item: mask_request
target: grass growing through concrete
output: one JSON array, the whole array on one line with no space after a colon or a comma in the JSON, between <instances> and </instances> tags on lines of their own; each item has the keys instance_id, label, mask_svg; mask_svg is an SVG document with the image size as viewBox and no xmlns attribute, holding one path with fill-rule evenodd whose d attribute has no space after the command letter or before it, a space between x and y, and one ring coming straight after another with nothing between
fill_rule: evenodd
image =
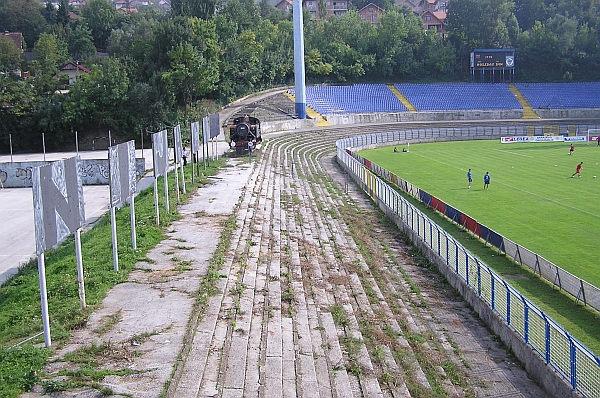
<instances>
[{"instance_id":1,"label":"grass growing through concrete","mask_svg":"<svg viewBox=\"0 0 600 398\"><path fill-rule=\"evenodd\" d=\"M45 259L51 336L54 345L61 345L69 339L71 331L84 325L87 318L100 303L113 286L126 280L129 272L133 270L137 261L145 261L146 253L164 238L164 229L178 218L174 178L172 172L169 176L170 198L170 212L165 211L163 183L159 181L159 213L160 225L156 226L153 193L152 187L140 193L135 200L136 217L137 249L131 249L131 236L129 206L116 211L117 227L117 239L119 246L119 272L113 270L110 216L106 214L87 232L81 235L87 309L82 310L79 301L74 242L71 237L56 249L46 252ZM53 350L38 347L43 343L40 300L37 259L20 269L17 275L5 282L0 289L0 397L16 397L40 380L38 374ZM186 181L187 194L180 194L180 202L187 201L195 189L207 183L207 177L214 175L223 166L225 159L212 162L191 184L191 179ZM192 164L188 164L186 176L191 176ZM24 344L18 344L32 338Z\"/></svg>"}]
</instances>

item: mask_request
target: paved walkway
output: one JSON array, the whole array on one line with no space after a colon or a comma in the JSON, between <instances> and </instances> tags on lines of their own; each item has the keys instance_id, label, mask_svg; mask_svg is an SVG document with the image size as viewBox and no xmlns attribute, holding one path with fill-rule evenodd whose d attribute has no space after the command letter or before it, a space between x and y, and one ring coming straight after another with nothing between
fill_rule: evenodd
<instances>
[{"instance_id":1,"label":"paved walkway","mask_svg":"<svg viewBox=\"0 0 600 398\"><path fill-rule=\"evenodd\" d=\"M75 366L61 359L66 352L95 343L107 343L112 350L97 359L105 369L130 369L135 373L106 377L99 383L116 394L137 397L157 397L166 390L166 397L420 397L443 396L537 397L549 395L536 386L497 342L450 287L418 255L354 185L348 182L335 163L333 140L346 134L342 131L292 133L265 141L255 164L239 158L207 188L200 189L189 204L181 207L184 217L169 229L168 238L147 256L154 261L141 263L128 282L114 288L83 330L77 331L70 343L57 352L56 361L46 370L59 381L58 371ZM208 264L222 233L231 234L231 245L222 264ZM200 284L206 277L217 277L216 287L203 307L196 306ZM91 389L71 391L57 396L100 396ZM225 222L234 215L235 230L225 230ZM183 268L173 258L190 263ZM103 333L96 331L109 324Z\"/></svg>"}]
</instances>

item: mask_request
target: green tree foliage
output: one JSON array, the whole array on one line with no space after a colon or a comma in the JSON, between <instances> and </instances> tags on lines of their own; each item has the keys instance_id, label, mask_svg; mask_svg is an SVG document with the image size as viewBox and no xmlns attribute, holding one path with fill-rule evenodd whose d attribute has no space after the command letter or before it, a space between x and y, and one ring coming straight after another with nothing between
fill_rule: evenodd
<instances>
[{"instance_id":1,"label":"green tree foliage","mask_svg":"<svg viewBox=\"0 0 600 398\"><path fill-rule=\"evenodd\" d=\"M217 0L171 0L171 12L174 16L197 17L206 20L210 19L214 16L217 4Z\"/></svg>"},{"instance_id":2,"label":"green tree foliage","mask_svg":"<svg viewBox=\"0 0 600 398\"><path fill-rule=\"evenodd\" d=\"M106 49L108 39L113 29L118 28L117 10L106 0L90 0L83 10L83 16L91 32L94 43L97 49Z\"/></svg>"},{"instance_id":3,"label":"green tree foliage","mask_svg":"<svg viewBox=\"0 0 600 398\"><path fill-rule=\"evenodd\" d=\"M331 76L337 81L344 82L350 79L357 79L366 75L376 63L376 56L368 51L369 47L369 38L374 29L372 24L363 22L357 12L351 11L343 15L319 22L313 32L306 34L306 46L307 50L317 49L320 53L324 63L332 66Z\"/></svg>"},{"instance_id":4,"label":"green tree foliage","mask_svg":"<svg viewBox=\"0 0 600 398\"><path fill-rule=\"evenodd\" d=\"M66 27L69 23L70 19L69 14L69 8L68 1L66 0L60 0L58 8L55 14L55 18L56 24Z\"/></svg>"},{"instance_id":5,"label":"green tree foliage","mask_svg":"<svg viewBox=\"0 0 600 398\"><path fill-rule=\"evenodd\" d=\"M4 35L0 35L0 71L6 74L19 68L21 61L21 54L20 50L16 47L12 39Z\"/></svg>"},{"instance_id":6,"label":"green tree foliage","mask_svg":"<svg viewBox=\"0 0 600 398\"><path fill-rule=\"evenodd\" d=\"M41 13L42 8L38 0L2 0L0 3L0 26L2 31L21 32L28 48L31 48L38 39L40 34L45 31L46 21Z\"/></svg>"},{"instance_id":7,"label":"green tree foliage","mask_svg":"<svg viewBox=\"0 0 600 398\"><path fill-rule=\"evenodd\" d=\"M68 36L68 46L69 52L75 60L80 60L95 54L96 50L90 30L84 22L77 21L72 24Z\"/></svg>"},{"instance_id":8,"label":"green tree foliage","mask_svg":"<svg viewBox=\"0 0 600 398\"><path fill-rule=\"evenodd\" d=\"M34 74L33 83L35 90L39 95L48 96L52 95L57 89L61 88L61 76L59 73L59 68L68 58L68 51L67 44L61 40L54 34L47 34L45 33L40 36L33 49L36 56L35 60L31 62L31 67Z\"/></svg>"},{"instance_id":9,"label":"green tree foliage","mask_svg":"<svg viewBox=\"0 0 600 398\"><path fill-rule=\"evenodd\" d=\"M2 78L0 81L0 119L3 121L0 124L0 144L4 149L8 150L9 146L9 134L12 134L15 144L15 150L22 150L26 148L28 140L21 140L16 137L25 132L31 127L33 117L32 106L35 96L30 83L25 81L17 81L7 78Z\"/></svg>"},{"instance_id":10,"label":"green tree foliage","mask_svg":"<svg viewBox=\"0 0 600 398\"><path fill-rule=\"evenodd\" d=\"M225 101L265 88L292 83L294 79L292 14L274 8L265 0L257 4L250 0L228 0L216 1L174 0L171 16L150 10L135 14L119 12L106 0L91 0L82 13L84 19L59 19L53 7L29 0L0 0L0 21L4 30L28 31L29 49L35 44L35 60L22 65L35 75L24 82L0 78L0 145L5 144L8 132L31 141L31 148L38 144L41 131L52 138L52 145L72 141L72 131L110 130L133 137L146 128L153 131L202 114L209 101ZM449 3L448 38L423 29L422 19L406 8L396 9L383 3L377 5L390 10L383 15L377 26L362 20L355 11L316 20L304 8L305 60L307 82L315 83L393 82L411 80L464 80L468 78L470 52L476 48L515 47L518 79L522 81L575 81L600 79L600 25L589 0L453 0ZM65 62L75 60L93 71L70 87L58 68ZM0 42L0 68L11 68L18 64L16 54L1 49L5 43ZM102 60L95 57L96 48L108 50L109 58Z\"/></svg>"},{"instance_id":11,"label":"green tree foliage","mask_svg":"<svg viewBox=\"0 0 600 398\"><path fill-rule=\"evenodd\" d=\"M92 66L90 74L82 74L76 81L65 98L63 107L65 111L64 119L66 124L73 130L84 131L92 128L105 129L121 133L130 131L131 127L128 122L128 115L135 110L127 110L124 105L128 103L129 97L130 78L125 67L118 59L110 58L105 58L98 64Z\"/></svg>"}]
</instances>

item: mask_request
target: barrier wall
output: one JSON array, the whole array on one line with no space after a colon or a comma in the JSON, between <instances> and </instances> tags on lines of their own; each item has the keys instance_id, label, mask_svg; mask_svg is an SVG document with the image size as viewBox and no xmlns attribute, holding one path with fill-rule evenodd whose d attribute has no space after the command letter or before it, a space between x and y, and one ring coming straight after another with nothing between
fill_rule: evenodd
<instances>
[{"instance_id":1,"label":"barrier wall","mask_svg":"<svg viewBox=\"0 0 600 398\"><path fill-rule=\"evenodd\" d=\"M527 127L488 127L484 128L436 129L389 132L347 138L336 142L338 160L365 192L371 196L383 210L440 269L450 282L477 311L484 320L525 365L530 375L555 396L571 396L571 390L588 397L600 397L600 359L559 325L472 254L457 241L404 198L376 174L374 170L415 198L422 199L431 206L483 237L496 247L510 255L513 249L523 263L545 276L554 272L560 273L562 289L578 290L575 285L584 290L588 305L597 304L600 297L599 289L588 284L547 261L541 261L541 257L512 242L417 187L354 153L355 149L395 143L441 140L496 138L509 135L526 135Z\"/></svg>"},{"instance_id":2,"label":"barrier wall","mask_svg":"<svg viewBox=\"0 0 600 398\"><path fill-rule=\"evenodd\" d=\"M52 163L41 161L29 161L25 162L14 162L0 163L0 180L5 188L9 188L32 187L31 177L32 169L36 167L40 167ZM108 185L109 171L108 159L80 159L79 166L79 171L83 185ZM137 180L145 173L145 158L137 158L136 162Z\"/></svg>"},{"instance_id":3,"label":"barrier wall","mask_svg":"<svg viewBox=\"0 0 600 398\"><path fill-rule=\"evenodd\" d=\"M361 114L333 113L324 115L325 119L330 123L335 125L344 124L363 124L372 123L434 121L475 120L521 119L523 115L523 109L519 110L470 111L457 111L419 112L413 113L409 112L391 113L367 113ZM600 117L600 109L535 109L536 114L543 119L570 118L596 118Z\"/></svg>"}]
</instances>

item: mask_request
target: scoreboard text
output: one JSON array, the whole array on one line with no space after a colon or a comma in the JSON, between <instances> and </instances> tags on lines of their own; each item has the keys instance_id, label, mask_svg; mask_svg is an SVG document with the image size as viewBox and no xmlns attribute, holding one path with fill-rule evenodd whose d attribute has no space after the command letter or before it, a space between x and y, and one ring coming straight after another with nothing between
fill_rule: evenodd
<instances>
[{"instance_id":1,"label":"scoreboard text","mask_svg":"<svg viewBox=\"0 0 600 398\"><path fill-rule=\"evenodd\" d=\"M498 50L474 50L471 54L471 67L478 68L514 68L514 49Z\"/></svg>"}]
</instances>

